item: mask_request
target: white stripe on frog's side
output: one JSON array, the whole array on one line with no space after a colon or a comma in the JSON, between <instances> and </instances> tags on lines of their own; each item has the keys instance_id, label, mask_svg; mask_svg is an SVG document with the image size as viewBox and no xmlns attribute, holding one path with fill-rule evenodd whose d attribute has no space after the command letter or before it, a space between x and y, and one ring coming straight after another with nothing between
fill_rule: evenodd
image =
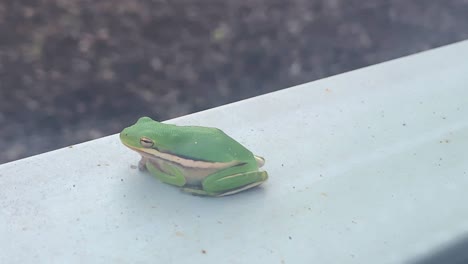
<instances>
[{"instance_id":1,"label":"white stripe on frog's side","mask_svg":"<svg viewBox=\"0 0 468 264\"><path fill-rule=\"evenodd\" d=\"M157 158L178 164L182 166L187 168L208 169L222 169L234 166L242 163L238 161L224 162L213 162L201 161L193 160L162 152L155 149L137 148L132 147L127 145L127 147L134 150L148 158Z\"/></svg>"}]
</instances>

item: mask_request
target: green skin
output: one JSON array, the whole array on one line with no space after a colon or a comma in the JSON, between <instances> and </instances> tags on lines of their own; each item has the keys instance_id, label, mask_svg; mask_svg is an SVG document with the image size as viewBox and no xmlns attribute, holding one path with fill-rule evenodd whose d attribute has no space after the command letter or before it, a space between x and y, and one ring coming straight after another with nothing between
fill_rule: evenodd
<instances>
[{"instance_id":1,"label":"green skin","mask_svg":"<svg viewBox=\"0 0 468 264\"><path fill-rule=\"evenodd\" d=\"M148 117L142 117L133 125L123 130L120 134L120 139L124 145L137 152L142 156L139 165L140 170L146 170L163 182L180 187L185 191L196 195L213 196L221 196L233 194L252 188L259 185L268 179L267 172L258 170L264 163L264 159L254 155L249 150L217 128L190 126L179 126L157 122Z\"/></svg>"}]
</instances>

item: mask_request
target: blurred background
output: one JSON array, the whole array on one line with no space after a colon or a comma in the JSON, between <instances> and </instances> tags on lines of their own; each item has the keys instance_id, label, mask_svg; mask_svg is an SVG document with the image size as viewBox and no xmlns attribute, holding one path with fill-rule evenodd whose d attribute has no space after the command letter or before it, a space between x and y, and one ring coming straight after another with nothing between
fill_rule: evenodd
<instances>
[{"instance_id":1,"label":"blurred background","mask_svg":"<svg viewBox=\"0 0 468 264\"><path fill-rule=\"evenodd\" d=\"M468 38L468 0L261 0L98 0L0 0L0 150L0 163L6 162L118 132L144 114L160 121L270 92L462 40Z\"/></svg>"}]
</instances>

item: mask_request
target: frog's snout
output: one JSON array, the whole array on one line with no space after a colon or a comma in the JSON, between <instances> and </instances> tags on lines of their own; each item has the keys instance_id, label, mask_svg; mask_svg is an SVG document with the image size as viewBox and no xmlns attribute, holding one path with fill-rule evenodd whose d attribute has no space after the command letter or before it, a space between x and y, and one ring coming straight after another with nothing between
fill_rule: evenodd
<instances>
[{"instance_id":1,"label":"frog's snout","mask_svg":"<svg viewBox=\"0 0 468 264\"><path fill-rule=\"evenodd\" d=\"M123 139L128 138L128 128L126 128L122 130L119 135L120 139Z\"/></svg>"}]
</instances>

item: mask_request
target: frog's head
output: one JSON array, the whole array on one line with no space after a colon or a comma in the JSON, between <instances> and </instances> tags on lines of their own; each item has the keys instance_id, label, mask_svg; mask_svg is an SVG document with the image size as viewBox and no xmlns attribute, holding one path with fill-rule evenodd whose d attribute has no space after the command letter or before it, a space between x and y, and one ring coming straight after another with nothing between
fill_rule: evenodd
<instances>
[{"instance_id":1,"label":"frog's head","mask_svg":"<svg viewBox=\"0 0 468 264\"><path fill-rule=\"evenodd\" d=\"M120 134L120 139L123 144L132 149L137 150L141 150L147 148L152 148L155 144L155 138L157 138L156 131L158 130L156 129L159 124L157 121L155 121L148 117L141 117L135 124L122 130Z\"/></svg>"}]
</instances>

